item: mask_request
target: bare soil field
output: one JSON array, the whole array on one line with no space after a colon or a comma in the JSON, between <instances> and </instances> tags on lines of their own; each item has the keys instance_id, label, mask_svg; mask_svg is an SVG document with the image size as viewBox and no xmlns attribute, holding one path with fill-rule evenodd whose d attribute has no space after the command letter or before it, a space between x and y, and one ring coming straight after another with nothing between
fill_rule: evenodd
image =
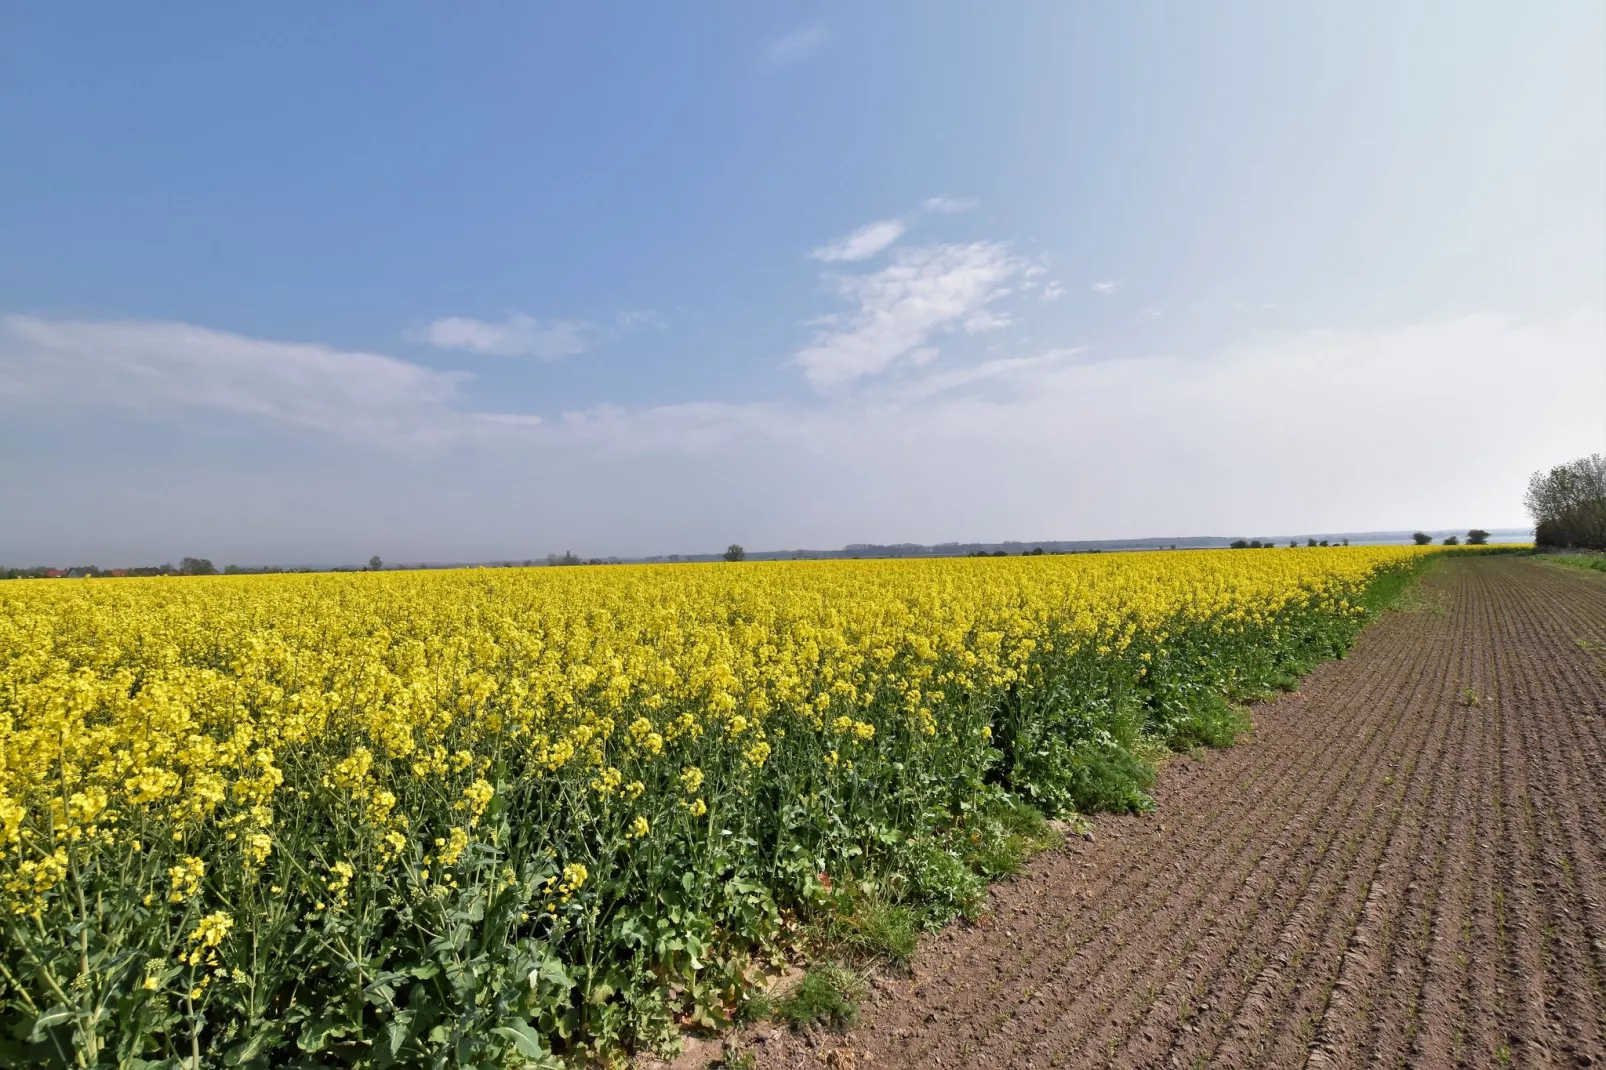
<instances>
[{"instance_id":1,"label":"bare soil field","mask_svg":"<svg viewBox=\"0 0 1606 1070\"><path fill-rule=\"evenodd\" d=\"M1367 629L1348 658L1316 669L1294 694L1256 707L1254 736L1234 748L1175 759L1161 772L1153 815L1099 819L1093 839L1038 858L1020 878L994 889L990 913L975 925L953 927L923 943L910 974L879 977L856 1029L846 1034L792 1034L767 1026L738 1038L763 1067L1338 1066L1589 1066L1606 1056L1606 577L1515 558L1441 561L1397 610Z\"/></svg>"}]
</instances>

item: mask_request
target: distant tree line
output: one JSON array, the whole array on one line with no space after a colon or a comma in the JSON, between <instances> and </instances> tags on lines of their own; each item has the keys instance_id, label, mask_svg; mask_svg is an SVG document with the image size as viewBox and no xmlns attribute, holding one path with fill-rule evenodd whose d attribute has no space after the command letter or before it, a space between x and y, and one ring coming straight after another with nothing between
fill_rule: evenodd
<instances>
[{"instance_id":1,"label":"distant tree line","mask_svg":"<svg viewBox=\"0 0 1606 1070\"><path fill-rule=\"evenodd\" d=\"M564 554L548 553L546 560L547 566L564 566L622 564L622 560L614 555L607 558L594 558L584 559L567 550ZM533 563L526 561L526 565Z\"/></svg>"},{"instance_id":2,"label":"distant tree line","mask_svg":"<svg viewBox=\"0 0 1606 1070\"><path fill-rule=\"evenodd\" d=\"M1536 522L1535 543L1541 547L1606 550L1606 454L1595 453L1532 475L1524 499L1525 507Z\"/></svg>"},{"instance_id":3,"label":"distant tree line","mask_svg":"<svg viewBox=\"0 0 1606 1070\"><path fill-rule=\"evenodd\" d=\"M8 580L15 579L49 578L74 573L81 575L102 575L101 570L94 566L82 566L69 569L59 569L47 566L36 566L27 568L11 567L0 567L0 579Z\"/></svg>"},{"instance_id":4,"label":"distant tree line","mask_svg":"<svg viewBox=\"0 0 1606 1070\"><path fill-rule=\"evenodd\" d=\"M0 579L59 578L104 578L218 575L220 570L207 558L183 557L177 566L170 563L159 565L104 569L93 565L59 568L47 566L37 566L26 568L12 568L0 567ZM311 569L289 569L275 566L245 567L230 564L224 567L220 573L231 575L307 572Z\"/></svg>"},{"instance_id":5,"label":"distant tree line","mask_svg":"<svg viewBox=\"0 0 1606 1070\"><path fill-rule=\"evenodd\" d=\"M1229 549L1268 549L1273 548L1277 545L1274 541L1248 540L1238 539L1229 544ZM1325 547L1336 545L1349 546L1349 538L1342 539L1340 543L1333 543L1326 539L1320 540L1313 538L1308 538L1305 545L1310 548ZM1299 544L1297 540L1289 540L1288 548L1297 548Z\"/></svg>"},{"instance_id":6,"label":"distant tree line","mask_svg":"<svg viewBox=\"0 0 1606 1070\"><path fill-rule=\"evenodd\" d=\"M1467 531L1465 541L1466 545L1486 545L1490 536L1488 531L1475 528ZM1433 541L1433 536L1425 532L1417 531L1412 536L1414 543L1419 546L1430 545ZM1442 545L1451 546L1461 545L1461 540L1457 535L1451 534L1441 540Z\"/></svg>"}]
</instances>

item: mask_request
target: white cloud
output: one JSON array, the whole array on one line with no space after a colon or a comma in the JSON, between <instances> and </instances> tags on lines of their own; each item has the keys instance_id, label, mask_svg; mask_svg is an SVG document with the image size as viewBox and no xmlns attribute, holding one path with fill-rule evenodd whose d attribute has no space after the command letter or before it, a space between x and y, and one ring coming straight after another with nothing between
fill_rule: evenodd
<instances>
[{"instance_id":1,"label":"white cloud","mask_svg":"<svg viewBox=\"0 0 1606 1070\"><path fill-rule=\"evenodd\" d=\"M816 389L827 389L884 370L911 351L926 349L934 334L959 328L973 334L1005 326L1010 321L991 306L1010 292L1007 284L1027 266L1000 243L979 242L922 247L905 250L887 267L869 274L838 276L833 279L840 296L857 305L857 311L832 329L822 331L794 357Z\"/></svg>"},{"instance_id":2,"label":"white cloud","mask_svg":"<svg viewBox=\"0 0 1606 1070\"><path fill-rule=\"evenodd\" d=\"M768 71L779 70L817 54L829 42L829 34L823 26L812 26L786 34L773 40L762 49L759 56L760 69Z\"/></svg>"},{"instance_id":3,"label":"white cloud","mask_svg":"<svg viewBox=\"0 0 1606 1070\"><path fill-rule=\"evenodd\" d=\"M1120 284L1118 280L1103 280L1090 283L1089 287L1091 291L1102 296L1108 296L1114 294L1118 289Z\"/></svg>"},{"instance_id":4,"label":"white cloud","mask_svg":"<svg viewBox=\"0 0 1606 1070\"><path fill-rule=\"evenodd\" d=\"M1007 314L984 308L980 309L965 317L961 324L964 333L972 335L979 334L1009 326L1012 321Z\"/></svg>"},{"instance_id":5,"label":"white cloud","mask_svg":"<svg viewBox=\"0 0 1606 1070\"><path fill-rule=\"evenodd\" d=\"M805 412L793 406L769 403L695 402L655 406L633 410L607 404L566 412L552 424L549 444L627 455L702 454L741 440L755 445L782 442L800 443L812 424Z\"/></svg>"},{"instance_id":6,"label":"white cloud","mask_svg":"<svg viewBox=\"0 0 1606 1070\"><path fill-rule=\"evenodd\" d=\"M595 327L588 322L568 320L539 320L523 313L515 313L499 323L464 317L446 317L431 322L419 334L419 340L437 348L469 351L492 356L529 356L544 360L553 360L584 352L595 343Z\"/></svg>"},{"instance_id":7,"label":"white cloud","mask_svg":"<svg viewBox=\"0 0 1606 1070\"><path fill-rule=\"evenodd\" d=\"M826 262L856 262L871 258L897 241L907 230L907 225L900 219L889 219L870 223L858 229L839 241L813 249L809 254L811 258Z\"/></svg>"},{"instance_id":8,"label":"white cloud","mask_svg":"<svg viewBox=\"0 0 1606 1070\"><path fill-rule=\"evenodd\" d=\"M584 428L587 443L632 456L670 457L683 450L720 465L741 463L772 474L749 507L765 517L766 545L835 545L847 539L1097 537L1145 534L1293 534L1301 531L1521 524L1521 488L1529 471L1595 447L1606 374L1598 356L1606 341L1606 317L1594 311L1533 323L1490 314L1380 329L1316 330L1264 334L1221 350L1129 356L1064 349L927 372L875 390L831 397L813 404L707 404L570 414L562 433ZM709 495L730 476L707 472ZM675 494L696 496L696 489L677 482ZM1555 391L1557 381L1577 383L1577 391ZM989 517L996 526L978 531L976 517ZM1423 443L1454 443L1455 449L1425 449Z\"/></svg>"},{"instance_id":9,"label":"white cloud","mask_svg":"<svg viewBox=\"0 0 1606 1070\"><path fill-rule=\"evenodd\" d=\"M1062 297L1065 291L1061 283L1052 279L1043 286L1040 297L1046 303L1050 303L1056 301Z\"/></svg>"},{"instance_id":10,"label":"white cloud","mask_svg":"<svg viewBox=\"0 0 1606 1070\"><path fill-rule=\"evenodd\" d=\"M947 196L934 196L923 202L922 207L924 211L937 213L950 214L960 213L971 210L977 206L978 202L975 198L959 198Z\"/></svg>"},{"instance_id":11,"label":"white cloud","mask_svg":"<svg viewBox=\"0 0 1606 1070\"><path fill-rule=\"evenodd\" d=\"M319 343L290 343L258 339L178 322L142 321L73 321L9 315L0 318L0 358L12 396L29 404L101 405L132 410L163 419L173 411L213 411L390 446L430 446L489 432L496 427L529 427L540 421L532 416L465 412L458 388L470 377L462 372L444 372L381 354L336 349Z\"/></svg>"}]
</instances>

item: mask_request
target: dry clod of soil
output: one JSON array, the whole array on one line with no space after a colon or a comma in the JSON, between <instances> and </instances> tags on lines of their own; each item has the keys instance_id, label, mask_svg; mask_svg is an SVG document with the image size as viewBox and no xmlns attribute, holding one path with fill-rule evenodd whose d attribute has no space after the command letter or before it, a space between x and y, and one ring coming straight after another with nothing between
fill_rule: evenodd
<instances>
[{"instance_id":1,"label":"dry clod of soil","mask_svg":"<svg viewBox=\"0 0 1606 1070\"><path fill-rule=\"evenodd\" d=\"M1494 556L1445 560L1423 580L1418 596L1368 629L1347 659L1319 667L1294 694L1257 708L1252 741L1172 765L1157 784L1158 816L1101 818L1098 839L1075 839L994 892L990 924L952 929L927 941L916 961L918 984L883 989L852 1032L830 1043L838 1065L897 1067L1591 1066L1606 1057L1606 662L1575 637L1606 636L1606 577ZM759 1067L818 1070L822 1053L790 1033L763 1045Z\"/></svg>"}]
</instances>

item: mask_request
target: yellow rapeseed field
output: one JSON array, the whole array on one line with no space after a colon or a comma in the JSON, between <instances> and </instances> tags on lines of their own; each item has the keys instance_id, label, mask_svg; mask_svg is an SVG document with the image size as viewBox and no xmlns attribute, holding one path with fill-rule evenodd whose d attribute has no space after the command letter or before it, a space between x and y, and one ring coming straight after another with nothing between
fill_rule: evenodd
<instances>
[{"instance_id":1,"label":"yellow rapeseed field","mask_svg":"<svg viewBox=\"0 0 1606 1070\"><path fill-rule=\"evenodd\" d=\"M0 596L0 1065L265 1066L296 1057L336 1065L552 1065L664 1042L679 1022L721 1022L800 916L846 897L870 897L939 920L974 901L1013 810L1146 806L1142 743L1213 741L1232 717L1227 706L1342 650L1364 618L1367 587L1430 549L1374 547L899 561L769 563L3 583Z\"/></svg>"}]
</instances>

